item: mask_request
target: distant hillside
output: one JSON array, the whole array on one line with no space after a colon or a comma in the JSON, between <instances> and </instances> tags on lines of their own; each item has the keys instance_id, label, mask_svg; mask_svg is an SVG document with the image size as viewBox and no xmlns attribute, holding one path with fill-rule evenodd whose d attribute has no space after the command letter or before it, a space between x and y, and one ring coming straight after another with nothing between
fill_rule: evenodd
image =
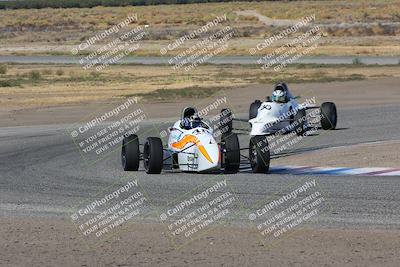
<instances>
[{"instance_id":1,"label":"distant hillside","mask_svg":"<svg viewBox=\"0 0 400 267\"><path fill-rule=\"evenodd\" d=\"M99 6L138 6L149 5L172 4L184 4L197 3L220 2L238 2L233 0L10 0L6 1L4 0L0 0L0 9L25 9L56 8L85 8ZM250 0L250 1L242 0L242 2L253 2ZM260 0L263 1L275 1L273 0Z\"/></svg>"}]
</instances>

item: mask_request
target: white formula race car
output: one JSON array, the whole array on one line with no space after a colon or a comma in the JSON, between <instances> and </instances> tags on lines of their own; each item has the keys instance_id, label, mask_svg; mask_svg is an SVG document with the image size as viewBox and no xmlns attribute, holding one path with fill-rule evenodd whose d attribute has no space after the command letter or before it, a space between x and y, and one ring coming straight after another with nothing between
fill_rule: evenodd
<instances>
[{"instance_id":1,"label":"white formula race car","mask_svg":"<svg viewBox=\"0 0 400 267\"><path fill-rule=\"evenodd\" d=\"M280 83L276 85L271 98L267 96L267 101L263 102L256 100L250 105L249 114L249 122L251 126L250 136L264 135L268 135L280 132L296 131L298 135L304 134L307 129L311 124L315 124L315 119L313 123L311 123L306 119L319 117L319 122L323 130L331 130L336 128L337 120L337 112L335 104L331 102L324 102L320 107L306 102L301 104L297 102L297 97L293 97L285 83ZM319 111L312 114L312 116L306 116L306 111L312 109Z\"/></svg>"},{"instance_id":2,"label":"white formula race car","mask_svg":"<svg viewBox=\"0 0 400 267\"><path fill-rule=\"evenodd\" d=\"M143 153L139 148L140 146L138 136L134 134L128 136L123 139L121 155L122 164L124 171L138 171L140 160L143 160L143 164L147 173L152 174L159 174L163 169L168 170L178 169L185 172L196 172L200 173L209 172L217 172L222 170L227 173L234 173L239 170L240 160L240 149L237 135L233 133L223 135L219 144L215 139L213 133L213 129L204 121L198 117L196 108L188 107L183 110L181 120L177 121L173 126L169 128L169 136L168 145L164 147L160 138L156 137L148 137L143 145Z\"/></svg>"},{"instance_id":3,"label":"white formula race car","mask_svg":"<svg viewBox=\"0 0 400 267\"><path fill-rule=\"evenodd\" d=\"M304 135L311 126L315 126L316 123L320 123L322 129L327 130L335 129L337 122L337 113L335 104L331 102L326 102L319 106L306 102L301 104L297 102L297 97L293 97L285 83L277 83L271 97L267 97L266 101L255 100L250 106L249 111L249 120L233 118L231 112L222 117L225 132L229 134L232 130L232 121L235 120L249 122L251 127L250 135L251 137L249 145L249 158L253 172L267 172L269 168L270 154L268 147L268 142L266 136L274 134L283 134L294 131L299 135ZM317 112L305 113L309 110L313 110ZM221 114L227 113L226 110L222 110Z\"/></svg>"}]
</instances>

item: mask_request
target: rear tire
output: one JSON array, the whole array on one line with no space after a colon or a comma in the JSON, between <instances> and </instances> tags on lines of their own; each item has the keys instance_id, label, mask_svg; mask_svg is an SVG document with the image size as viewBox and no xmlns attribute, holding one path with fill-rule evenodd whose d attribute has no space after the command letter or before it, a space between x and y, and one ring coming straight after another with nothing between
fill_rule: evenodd
<instances>
[{"instance_id":1,"label":"rear tire","mask_svg":"<svg viewBox=\"0 0 400 267\"><path fill-rule=\"evenodd\" d=\"M233 128L233 117L232 112L228 109L223 109L221 110L220 119L220 130L222 135L225 134L229 134L232 132Z\"/></svg>"},{"instance_id":2,"label":"rear tire","mask_svg":"<svg viewBox=\"0 0 400 267\"><path fill-rule=\"evenodd\" d=\"M156 137L148 137L144 145L143 157L144 167L146 171L146 173L151 174L160 174L163 166L163 148L161 139Z\"/></svg>"},{"instance_id":3,"label":"rear tire","mask_svg":"<svg viewBox=\"0 0 400 267\"><path fill-rule=\"evenodd\" d=\"M236 173L239 171L240 163L240 148L239 141L237 136L238 135L233 133L233 134L228 135L224 135L222 138L222 143L224 162L224 172L227 173Z\"/></svg>"},{"instance_id":4,"label":"rear tire","mask_svg":"<svg viewBox=\"0 0 400 267\"><path fill-rule=\"evenodd\" d=\"M137 171L139 167L140 152L139 147L139 140L137 135L133 134L123 138L121 152L121 160L124 171Z\"/></svg>"},{"instance_id":5,"label":"rear tire","mask_svg":"<svg viewBox=\"0 0 400 267\"><path fill-rule=\"evenodd\" d=\"M323 102L320 109L321 115L321 125L324 130L332 130L336 128L337 122L337 110L335 104L332 102Z\"/></svg>"},{"instance_id":6,"label":"rear tire","mask_svg":"<svg viewBox=\"0 0 400 267\"><path fill-rule=\"evenodd\" d=\"M251 167L254 173L266 173L269 171L270 159L270 153L268 145L268 141L266 140L267 136L254 136L250 138L249 149L249 156Z\"/></svg>"},{"instance_id":7,"label":"rear tire","mask_svg":"<svg viewBox=\"0 0 400 267\"><path fill-rule=\"evenodd\" d=\"M257 116L259 107L260 107L262 102L260 100L256 100L252 103L251 104L249 110L249 120L255 118Z\"/></svg>"}]
</instances>

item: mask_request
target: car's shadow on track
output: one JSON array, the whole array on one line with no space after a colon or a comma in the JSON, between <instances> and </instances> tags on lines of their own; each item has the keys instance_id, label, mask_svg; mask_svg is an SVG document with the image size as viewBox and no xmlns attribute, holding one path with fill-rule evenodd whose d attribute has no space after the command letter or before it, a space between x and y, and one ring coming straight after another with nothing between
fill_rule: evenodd
<instances>
[{"instance_id":1,"label":"car's shadow on track","mask_svg":"<svg viewBox=\"0 0 400 267\"><path fill-rule=\"evenodd\" d=\"M347 127L343 127L341 128L337 128L332 131L338 131L351 129Z\"/></svg>"}]
</instances>

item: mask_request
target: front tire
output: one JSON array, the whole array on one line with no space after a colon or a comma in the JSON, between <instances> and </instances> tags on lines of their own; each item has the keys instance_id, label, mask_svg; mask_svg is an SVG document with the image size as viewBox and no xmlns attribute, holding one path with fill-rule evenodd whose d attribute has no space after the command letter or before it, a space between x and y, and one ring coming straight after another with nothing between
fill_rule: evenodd
<instances>
[{"instance_id":1,"label":"front tire","mask_svg":"<svg viewBox=\"0 0 400 267\"><path fill-rule=\"evenodd\" d=\"M268 145L267 136L254 136L250 138L249 151L249 156L251 167L254 173L266 173L269 171L270 159L270 153Z\"/></svg>"},{"instance_id":2,"label":"front tire","mask_svg":"<svg viewBox=\"0 0 400 267\"><path fill-rule=\"evenodd\" d=\"M139 140L137 135L133 134L123 138L122 146L121 151L121 160L124 171L137 171L139 167L140 150L139 149Z\"/></svg>"},{"instance_id":3,"label":"front tire","mask_svg":"<svg viewBox=\"0 0 400 267\"><path fill-rule=\"evenodd\" d=\"M160 174L163 166L163 147L161 139L156 137L148 137L144 145L143 156L144 167L146 171L146 173L151 174Z\"/></svg>"},{"instance_id":4,"label":"front tire","mask_svg":"<svg viewBox=\"0 0 400 267\"><path fill-rule=\"evenodd\" d=\"M261 105L262 102L260 100L256 100L252 103L251 104L249 110L249 120L250 120L256 117L258 113L258 110Z\"/></svg>"},{"instance_id":5,"label":"front tire","mask_svg":"<svg viewBox=\"0 0 400 267\"><path fill-rule=\"evenodd\" d=\"M240 147L238 137L235 133L228 135L224 135L222 138L222 143L224 162L224 172L227 173L236 173L239 171L240 163Z\"/></svg>"},{"instance_id":6,"label":"front tire","mask_svg":"<svg viewBox=\"0 0 400 267\"><path fill-rule=\"evenodd\" d=\"M321 125L324 130L332 130L336 128L337 122L337 112L336 105L332 102L323 102L320 109L321 115Z\"/></svg>"}]
</instances>

